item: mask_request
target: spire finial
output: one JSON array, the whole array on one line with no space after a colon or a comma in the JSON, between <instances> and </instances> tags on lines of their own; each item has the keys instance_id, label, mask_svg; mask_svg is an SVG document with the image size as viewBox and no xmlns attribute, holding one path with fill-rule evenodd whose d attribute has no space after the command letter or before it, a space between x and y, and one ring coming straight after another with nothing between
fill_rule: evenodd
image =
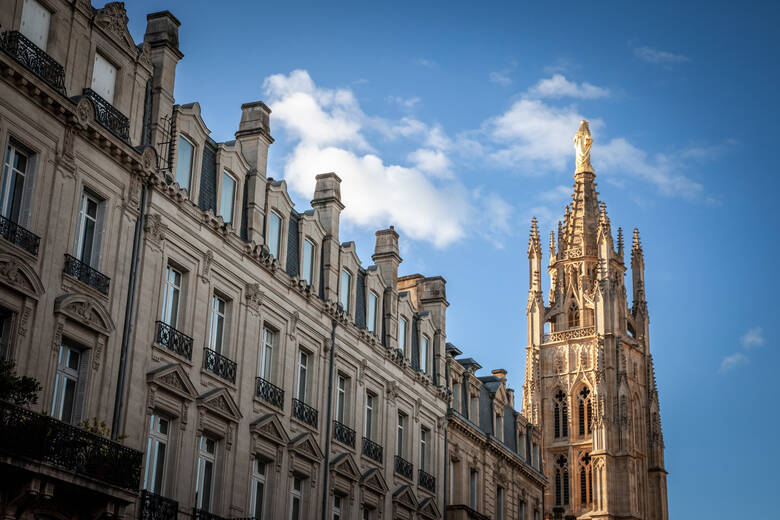
<instances>
[{"instance_id":1,"label":"spire finial","mask_svg":"<svg viewBox=\"0 0 780 520\"><path fill-rule=\"evenodd\" d=\"M633 237L632 250L632 254L637 253L641 255L643 251L642 249L640 237L638 227L634 227Z\"/></svg>"},{"instance_id":2,"label":"spire finial","mask_svg":"<svg viewBox=\"0 0 780 520\"><path fill-rule=\"evenodd\" d=\"M618 256L623 257L624 251L624 240L623 236L622 227L618 227Z\"/></svg>"},{"instance_id":3,"label":"spire finial","mask_svg":"<svg viewBox=\"0 0 780 520\"><path fill-rule=\"evenodd\" d=\"M593 142L589 128L589 122L586 120L582 120L579 129L575 135L574 140L576 155L576 166L575 173L588 172L593 173L594 170L590 162L590 152Z\"/></svg>"},{"instance_id":4,"label":"spire finial","mask_svg":"<svg viewBox=\"0 0 780 520\"><path fill-rule=\"evenodd\" d=\"M529 255L535 253L541 256L541 245L539 233L538 228L538 222L535 216L532 218L529 241Z\"/></svg>"}]
</instances>

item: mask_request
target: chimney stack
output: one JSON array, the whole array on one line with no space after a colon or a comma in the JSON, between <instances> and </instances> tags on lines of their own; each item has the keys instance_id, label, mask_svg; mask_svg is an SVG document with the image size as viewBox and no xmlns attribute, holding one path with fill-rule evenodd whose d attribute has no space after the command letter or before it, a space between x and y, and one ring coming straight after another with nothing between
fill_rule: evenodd
<instances>
[{"instance_id":1,"label":"chimney stack","mask_svg":"<svg viewBox=\"0 0 780 520\"><path fill-rule=\"evenodd\" d=\"M183 56L179 49L179 42L178 33L181 22L168 10L147 14L147 26L143 41L149 44L151 49L151 59L153 67L152 85L151 128L151 143L156 143L160 141L159 128L161 118L171 115L174 102L174 93L175 75L177 63Z\"/></svg>"},{"instance_id":2,"label":"chimney stack","mask_svg":"<svg viewBox=\"0 0 780 520\"><path fill-rule=\"evenodd\" d=\"M241 105L242 113L239 128L235 135L237 141L241 147L241 151L252 169L248 174L246 179L247 187L247 199L245 203L247 207L247 238L258 243L262 242L264 224L265 198L267 179L267 160L269 147L274 141L270 134L270 108L261 101Z\"/></svg>"},{"instance_id":3,"label":"chimney stack","mask_svg":"<svg viewBox=\"0 0 780 520\"><path fill-rule=\"evenodd\" d=\"M340 186L341 180L335 173L331 172L317 175L314 197L310 203L326 233L323 246L323 268L325 300L338 301L338 287L340 258L339 225L340 214L344 207L341 201Z\"/></svg>"}]
</instances>

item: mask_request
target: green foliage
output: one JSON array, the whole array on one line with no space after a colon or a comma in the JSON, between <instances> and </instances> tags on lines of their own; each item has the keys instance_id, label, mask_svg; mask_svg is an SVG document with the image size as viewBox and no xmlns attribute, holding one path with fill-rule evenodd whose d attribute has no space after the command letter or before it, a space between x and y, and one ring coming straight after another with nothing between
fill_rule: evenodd
<instances>
[{"instance_id":1,"label":"green foliage","mask_svg":"<svg viewBox=\"0 0 780 520\"><path fill-rule=\"evenodd\" d=\"M38 393L42 388L40 384L36 379L26 376L17 376L15 370L15 364L12 360L6 359L0 359L0 399L22 406L32 403L33 404L37 403Z\"/></svg>"},{"instance_id":2,"label":"green foliage","mask_svg":"<svg viewBox=\"0 0 780 520\"><path fill-rule=\"evenodd\" d=\"M99 422L97 418L93 416L92 420L86 419L79 423L77 426L91 433L103 436L104 437L109 438L111 434L111 431L103 420Z\"/></svg>"}]
</instances>

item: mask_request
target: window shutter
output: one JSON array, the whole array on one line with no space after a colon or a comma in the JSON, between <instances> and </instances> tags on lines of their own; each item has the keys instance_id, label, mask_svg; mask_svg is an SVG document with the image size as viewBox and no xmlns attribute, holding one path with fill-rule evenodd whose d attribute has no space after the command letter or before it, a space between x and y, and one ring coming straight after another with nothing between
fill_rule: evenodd
<instances>
[{"instance_id":1,"label":"window shutter","mask_svg":"<svg viewBox=\"0 0 780 520\"><path fill-rule=\"evenodd\" d=\"M84 407L85 401L87 382L89 371L90 351L86 349L81 351L78 373L79 374L74 401L73 424L77 424L83 420Z\"/></svg>"},{"instance_id":2,"label":"window shutter","mask_svg":"<svg viewBox=\"0 0 780 520\"><path fill-rule=\"evenodd\" d=\"M20 32L41 49L45 51L47 50L48 35L50 23L51 13L35 0L24 0Z\"/></svg>"},{"instance_id":3,"label":"window shutter","mask_svg":"<svg viewBox=\"0 0 780 520\"><path fill-rule=\"evenodd\" d=\"M106 227L106 212L108 204L107 201L101 201L98 205L94 244L93 248L92 257L90 260L90 266L96 269L100 270L100 262L102 254L102 250L104 235Z\"/></svg>"},{"instance_id":4,"label":"window shutter","mask_svg":"<svg viewBox=\"0 0 780 520\"><path fill-rule=\"evenodd\" d=\"M35 182L36 167L38 163L38 155L31 155L28 164L23 191L22 198L21 210L18 223L24 227L29 228L30 226L30 220L33 198L33 189Z\"/></svg>"},{"instance_id":5,"label":"window shutter","mask_svg":"<svg viewBox=\"0 0 780 520\"><path fill-rule=\"evenodd\" d=\"M114 104L114 98L117 69L102 56L96 52L94 63L91 87L94 91L108 102Z\"/></svg>"}]
</instances>

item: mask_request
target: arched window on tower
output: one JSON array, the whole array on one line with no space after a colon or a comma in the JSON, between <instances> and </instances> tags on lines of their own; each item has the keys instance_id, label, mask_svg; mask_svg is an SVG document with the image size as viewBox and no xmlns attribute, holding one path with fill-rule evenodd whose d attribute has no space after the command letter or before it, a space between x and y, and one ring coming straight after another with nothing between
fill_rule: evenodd
<instances>
[{"instance_id":1,"label":"arched window on tower","mask_svg":"<svg viewBox=\"0 0 780 520\"><path fill-rule=\"evenodd\" d=\"M553 409L554 415L554 438L563 438L568 437L568 416L566 400L566 395L560 388L554 397Z\"/></svg>"},{"instance_id":2,"label":"arched window on tower","mask_svg":"<svg viewBox=\"0 0 780 520\"><path fill-rule=\"evenodd\" d=\"M568 327L571 328L580 327L580 315L579 308L576 302L572 302L569 307L568 314Z\"/></svg>"},{"instance_id":3,"label":"arched window on tower","mask_svg":"<svg viewBox=\"0 0 780 520\"><path fill-rule=\"evenodd\" d=\"M578 430L580 437L591 433L592 429L592 407L590 395L590 391L587 387L583 387L578 396Z\"/></svg>"},{"instance_id":4,"label":"arched window on tower","mask_svg":"<svg viewBox=\"0 0 780 520\"><path fill-rule=\"evenodd\" d=\"M555 505L569 505L569 477L567 459L564 455L560 455L555 461Z\"/></svg>"},{"instance_id":5,"label":"arched window on tower","mask_svg":"<svg viewBox=\"0 0 780 520\"><path fill-rule=\"evenodd\" d=\"M592 504L593 490L592 492L593 477L591 461L591 457L588 453L584 453L580 459L580 501L582 506L588 506Z\"/></svg>"}]
</instances>

